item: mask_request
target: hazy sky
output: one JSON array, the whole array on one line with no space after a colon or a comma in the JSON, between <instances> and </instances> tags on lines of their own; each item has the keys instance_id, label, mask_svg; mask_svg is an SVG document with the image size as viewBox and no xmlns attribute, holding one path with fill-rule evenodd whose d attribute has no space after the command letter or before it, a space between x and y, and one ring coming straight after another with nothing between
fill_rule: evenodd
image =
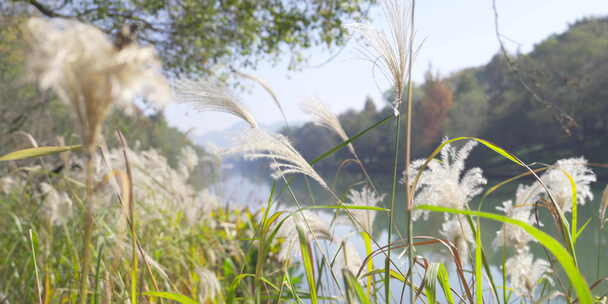
<instances>
[{"instance_id":1,"label":"hazy sky","mask_svg":"<svg viewBox=\"0 0 608 304\"><path fill-rule=\"evenodd\" d=\"M339 113L349 108L361 109L366 96L371 96L378 105L382 104L381 95L390 86L378 72L373 73L372 64L360 54L361 43L352 38L345 48L327 51L320 48L310 50L305 53L310 58L308 64L298 71L287 72L288 54L279 65L261 64L257 71L245 71L264 79L276 92L290 121L301 121L307 118L299 109L298 104L307 98L317 97L330 106L333 112ZM416 36L418 43L424 41L413 66L414 80L421 81L430 64L443 75L468 67L477 66L487 63L499 48L495 34L494 17L491 0L428 0L416 2ZM572 22L588 16L602 16L608 14L608 0L555 0L497 0L500 31L510 40L504 40L509 50L527 52L536 44L551 34L564 32ZM185 105L171 105L165 112L169 122L183 130L192 129L194 134L203 134L209 131L224 129L239 121L228 114L213 112L200 113ZM281 116L268 95L254 84L249 82L249 88L240 94L241 99L261 124L281 121ZM377 6L371 12L373 26L384 28L383 14ZM339 51L339 55L330 62L317 67Z\"/></svg>"}]
</instances>

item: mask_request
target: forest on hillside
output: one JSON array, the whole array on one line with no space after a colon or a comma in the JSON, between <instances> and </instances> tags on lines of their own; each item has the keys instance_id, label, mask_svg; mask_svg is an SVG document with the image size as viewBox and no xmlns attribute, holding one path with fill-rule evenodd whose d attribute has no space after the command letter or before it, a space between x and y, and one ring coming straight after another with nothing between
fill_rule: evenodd
<instances>
[{"instance_id":1,"label":"forest on hillside","mask_svg":"<svg viewBox=\"0 0 608 304\"><path fill-rule=\"evenodd\" d=\"M605 161L608 157L608 143L605 139L608 131L608 17L584 19L572 24L566 32L550 36L536 45L532 51L526 54L509 54L497 53L486 65L468 68L443 77L430 67L424 82L416 85L414 91L413 128L413 154L417 157L425 157L446 137L472 136L482 138L500 145L524 159L533 160L549 163L568 155L583 155L592 162ZM371 172L386 172L392 166L395 138L391 131L395 125L385 124L372 130L354 142L360 157ZM341 142L338 136L310 122L298 128L283 129L283 133L293 140L297 149L308 159L312 159ZM338 116L347 133L352 136L393 113L389 100L393 100L393 92L389 90L385 95L384 107L378 108L373 100L367 98L361 111L350 110ZM490 172L505 174L506 161L479 148L471 157L471 162L483 165ZM349 150L344 149L316 165L322 171L335 171L343 160L350 158ZM354 172L359 169L355 166L346 166Z\"/></svg>"}]
</instances>

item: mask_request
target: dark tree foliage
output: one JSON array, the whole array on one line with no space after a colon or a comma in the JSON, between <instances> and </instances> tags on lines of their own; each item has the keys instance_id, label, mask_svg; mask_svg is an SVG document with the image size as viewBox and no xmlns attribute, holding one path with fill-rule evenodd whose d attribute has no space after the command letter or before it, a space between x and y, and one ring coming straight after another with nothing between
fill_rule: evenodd
<instances>
[{"instance_id":1,"label":"dark tree foliage","mask_svg":"<svg viewBox=\"0 0 608 304\"><path fill-rule=\"evenodd\" d=\"M139 28L139 39L158 48L165 62L170 69L177 72L207 72L209 68L219 64L230 66L255 66L259 60L276 58L278 54L287 49L291 51L293 64L302 61L301 50L317 45L335 46L344 43L347 33L343 26L344 22L361 20L365 17L367 9L374 0L334 0L330 1L300 0L131 0L84 1L55 0L22 0L41 14L51 17L61 17L74 18L96 25L108 33L116 32L125 24L136 24Z\"/></svg>"}]
</instances>

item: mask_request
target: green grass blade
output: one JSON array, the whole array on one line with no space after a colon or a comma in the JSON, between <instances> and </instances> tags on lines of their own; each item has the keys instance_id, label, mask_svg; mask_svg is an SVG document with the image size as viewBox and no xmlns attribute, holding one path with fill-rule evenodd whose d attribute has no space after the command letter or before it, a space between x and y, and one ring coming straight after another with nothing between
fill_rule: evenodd
<instances>
[{"instance_id":1,"label":"green grass blade","mask_svg":"<svg viewBox=\"0 0 608 304\"><path fill-rule=\"evenodd\" d=\"M443 264L439 264L438 269L438 273L437 278L443 291L445 296L448 303L449 304L454 304L454 299L452 294L451 287L449 281L449 274L447 270Z\"/></svg>"},{"instance_id":2,"label":"green grass blade","mask_svg":"<svg viewBox=\"0 0 608 304\"><path fill-rule=\"evenodd\" d=\"M435 212L445 212L455 214L459 214L475 216L486 218L509 224L515 225L523 229L531 235L554 255L564 270L576 292L578 296L580 303L587 304L593 303L592 295L589 286L577 267L572 256L559 242L546 233L524 222L503 216L485 212L478 211L462 210L427 205L423 205L416 208L422 210L427 210Z\"/></svg>"},{"instance_id":3,"label":"green grass blade","mask_svg":"<svg viewBox=\"0 0 608 304\"><path fill-rule=\"evenodd\" d=\"M314 263L311 249L305 234L298 226L298 232L300 245L300 249L303 263L308 285L310 290L310 297L311 303L315 304L318 303L317 292L316 287L313 267Z\"/></svg>"},{"instance_id":4,"label":"green grass blade","mask_svg":"<svg viewBox=\"0 0 608 304\"><path fill-rule=\"evenodd\" d=\"M255 275L246 273L244 274L240 274L235 277L227 290L226 295L226 303L233 303L235 299L236 294L236 290L240 284L241 280L247 277L255 277Z\"/></svg>"},{"instance_id":5,"label":"green grass blade","mask_svg":"<svg viewBox=\"0 0 608 304\"><path fill-rule=\"evenodd\" d=\"M372 253L372 243L371 236L366 232L360 232L360 234L364 242L366 252L366 256L370 256ZM374 277L370 276L367 279L367 285L366 283L368 297L371 297L372 293L372 288L373 278ZM367 272L371 272L374 270L373 263L373 259L368 259L367 264Z\"/></svg>"},{"instance_id":6,"label":"green grass blade","mask_svg":"<svg viewBox=\"0 0 608 304\"><path fill-rule=\"evenodd\" d=\"M0 161L5 161L26 159L64 152L79 149L83 146L79 145L73 145L71 146L49 146L33 148L24 149L12 152L0 157Z\"/></svg>"},{"instance_id":7,"label":"green grass blade","mask_svg":"<svg viewBox=\"0 0 608 304\"><path fill-rule=\"evenodd\" d=\"M104 243L102 242L98 250L97 262L96 265L95 280L94 293L93 300L94 304L98 304L99 292L99 286L101 271L100 266L101 268L101 262L103 253Z\"/></svg>"},{"instance_id":8,"label":"green grass blade","mask_svg":"<svg viewBox=\"0 0 608 304\"><path fill-rule=\"evenodd\" d=\"M496 299L497 303L500 303L500 297L498 294L497 290L490 267L489 263L488 263L483 245L480 240L479 247L481 251L481 257L482 265L487 275L488 280L490 284L491 289ZM471 229L476 235L477 231L477 227L481 227L478 221L476 227L471 216L467 216L467 221Z\"/></svg>"},{"instance_id":9,"label":"green grass blade","mask_svg":"<svg viewBox=\"0 0 608 304\"><path fill-rule=\"evenodd\" d=\"M343 276L345 277L347 284L346 289L347 287L347 293L351 292L355 295L358 300L359 303L364 304L371 304L369 297L366 296L364 289L359 283L355 277L349 270L345 269L343 271Z\"/></svg>"},{"instance_id":10,"label":"green grass blade","mask_svg":"<svg viewBox=\"0 0 608 304\"><path fill-rule=\"evenodd\" d=\"M199 304L198 302L184 295L174 293L164 292L153 291L151 292L145 292L142 294L149 297L153 297L166 299L170 300L175 301L181 304Z\"/></svg>"},{"instance_id":11,"label":"green grass blade","mask_svg":"<svg viewBox=\"0 0 608 304\"><path fill-rule=\"evenodd\" d=\"M577 232L577 233L574 239L576 240L582 233L587 227L590 222L591 222L592 218L589 218Z\"/></svg>"},{"instance_id":12,"label":"green grass blade","mask_svg":"<svg viewBox=\"0 0 608 304\"><path fill-rule=\"evenodd\" d=\"M475 241L476 245L475 252L475 268L476 302L479 303L483 303L483 284L482 261L482 255L481 232L480 226L478 220L477 226L475 230Z\"/></svg>"},{"instance_id":13,"label":"green grass blade","mask_svg":"<svg viewBox=\"0 0 608 304\"><path fill-rule=\"evenodd\" d=\"M337 151L341 149L373 129L393 119L394 115L391 114L385 118L379 121L373 125L360 132L346 140L324 153L309 162L313 164L333 154Z\"/></svg>"},{"instance_id":14,"label":"green grass blade","mask_svg":"<svg viewBox=\"0 0 608 304\"><path fill-rule=\"evenodd\" d=\"M448 303L449 304L454 304L454 299L452 294L451 287L449 281L449 275L444 265L440 263L431 263L428 268L425 274L424 280L425 284L425 293L427 296L428 302L429 304L438 303L436 297L437 282L439 282L440 286L442 289Z\"/></svg>"},{"instance_id":15,"label":"green grass blade","mask_svg":"<svg viewBox=\"0 0 608 304\"><path fill-rule=\"evenodd\" d=\"M28 232L29 234L30 244L32 252L32 257L35 273L36 284L39 303L42 304L42 290L41 283L39 275L39 270L37 264L36 249L38 244L38 240L37 236L33 233L32 229L29 229Z\"/></svg>"}]
</instances>

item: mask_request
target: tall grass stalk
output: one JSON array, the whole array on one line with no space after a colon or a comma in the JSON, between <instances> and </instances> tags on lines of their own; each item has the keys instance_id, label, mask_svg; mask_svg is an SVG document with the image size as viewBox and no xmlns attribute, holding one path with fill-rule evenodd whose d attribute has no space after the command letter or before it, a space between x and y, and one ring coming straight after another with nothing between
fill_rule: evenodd
<instances>
[{"instance_id":1,"label":"tall grass stalk","mask_svg":"<svg viewBox=\"0 0 608 304\"><path fill-rule=\"evenodd\" d=\"M410 33L408 65L408 76L407 117L405 132L404 136L406 137L404 166L405 166L404 172L409 172L409 167L411 160L411 155L412 115L413 94L412 79L413 49L413 43L415 8L415 0L412 0L411 10L410 15L411 19L410 24ZM413 196L412 189L408 180L407 179L408 174L405 174L406 181L404 182L408 214L407 220L408 222L408 231L407 235L408 241L408 257L410 273L409 273L411 285L410 290L410 303L414 303L413 276L414 259L413 258L414 251L413 236L413 221L412 217L413 213Z\"/></svg>"},{"instance_id":2,"label":"tall grass stalk","mask_svg":"<svg viewBox=\"0 0 608 304\"><path fill-rule=\"evenodd\" d=\"M86 191L83 219L84 231L83 236L82 251L81 272L79 294L81 304L87 304L88 283L88 276L90 271L91 259L91 249L92 235L94 227L93 208L93 173L95 170L96 144L94 142L86 146L88 157L86 163L86 179L85 183Z\"/></svg>"},{"instance_id":3,"label":"tall grass stalk","mask_svg":"<svg viewBox=\"0 0 608 304\"><path fill-rule=\"evenodd\" d=\"M395 145L394 147L395 151L393 163L393 177L390 208L388 225L387 229L388 231L387 240L389 245L387 249L387 258L390 259L391 257L391 248L393 224L395 202L396 198L398 159L400 134L400 124L401 114L397 118L395 125ZM390 270L389 265L390 264L386 263L385 268L385 302L389 304L390 296L390 276L389 272Z\"/></svg>"}]
</instances>

